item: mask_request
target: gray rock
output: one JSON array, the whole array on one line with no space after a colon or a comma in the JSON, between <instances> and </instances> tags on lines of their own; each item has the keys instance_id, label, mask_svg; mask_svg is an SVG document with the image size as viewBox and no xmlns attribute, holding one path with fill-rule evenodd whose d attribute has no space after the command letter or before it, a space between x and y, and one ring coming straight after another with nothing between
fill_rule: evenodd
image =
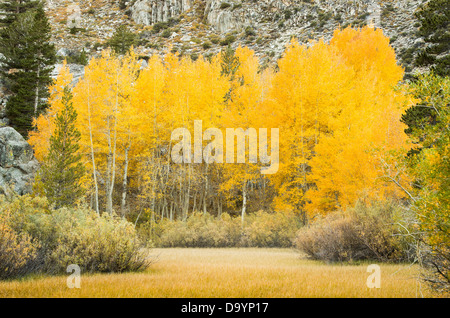
<instances>
[{"instance_id":1,"label":"gray rock","mask_svg":"<svg viewBox=\"0 0 450 318\"><path fill-rule=\"evenodd\" d=\"M12 127L0 127L0 193L5 192L5 187L11 187L17 194L22 195L31 192L34 176L39 168L39 163L33 154L33 150L24 138Z\"/></svg>"},{"instance_id":2,"label":"gray rock","mask_svg":"<svg viewBox=\"0 0 450 318\"><path fill-rule=\"evenodd\" d=\"M67 21L67 25L69 28L73 28L73 27L77 28L81 27L81 10L79 5L77 4L70 4L66 9L66 13L68 14Z\"/></svg>"},{"instance_id":3,"label":"gray rock","mask_svg":"<svg viewBox=\"0 0 450 318\"><path fill-rule=\"evenodd\" d=\"M147 25L151 25L158 22L167 22L171 17L175 17L191 8L191 0L137 0L131 8L131 16L134 21L139 24Z\"/></svg>"},{"instance_id":4,"label":"gray rock","mask_svg":"<svg viewBox=\"0 0 450 318\"><path fill-rule=\"evenodd\" d=\"M66 48L61 48L57 51L56 55L60 57L65 57L69 56L69 50Z\"/></svg>"},{"instance_id":5,"label":"gray rock","mask_svg":"<svg viewBox=\"0 0 450 318\"><path fill-rule=\"evenodd\" d=\"M69 70L70 72L73 76L73 80L72 85L75 85L84 75L84 67L83 65L75 64L68 64ZM64 64L56 64L51 74L52 79L56 79L60 72L63 65Z\"/></svg>"}]
</instances>

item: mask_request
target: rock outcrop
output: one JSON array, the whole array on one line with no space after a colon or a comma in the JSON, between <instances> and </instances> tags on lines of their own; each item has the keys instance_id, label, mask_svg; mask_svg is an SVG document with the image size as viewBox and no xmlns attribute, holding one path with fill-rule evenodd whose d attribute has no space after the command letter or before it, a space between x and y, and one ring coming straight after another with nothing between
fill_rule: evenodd
<instances>
[{"instance_id":1,"label":"rock outcrop","mask_svg":"<svg viewBox=\"0 0 450 318\"><path fill-rule=\"evenodd\" d=\"M174 18L191 8L191 0L137 0L131 8L131 16L134 21L139 24L147 25L151 25L158 22L167 22L170 18Z\"/></svg>"},{"instance_id":2,"label":"rock outcrop","mask_svg":"<svg viewBox=\"0 0 450 318\"><path fill-rule=\"evenodd\" d=\"M35 174L39 168L39 163L33 154L33 150L27 142L16 130L11 127L0 127L0 193L4 193L9 186L12 189L20 195L22 195L30 192L32 188L32 184Z\"/></svg>"}]
</instances>

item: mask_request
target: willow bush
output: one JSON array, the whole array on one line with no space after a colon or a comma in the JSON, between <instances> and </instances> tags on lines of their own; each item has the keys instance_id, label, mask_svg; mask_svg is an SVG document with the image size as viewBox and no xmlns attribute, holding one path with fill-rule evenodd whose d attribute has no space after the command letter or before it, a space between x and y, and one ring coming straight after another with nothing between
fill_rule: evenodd
<instances>
[{"instance_id":1,"label":"willow bush","mask_svg":"<svg viewBox=\"0 0 450 318\"><path fill-rule=\"evenodd\" d=\"M150 262L148 249L145 249L135 230L134 225L122 218L104 213L100 216L87 207L66 207L55 210L50 208L45 198L34 198L30 196L23 196L10 199L0 198L0 216L10 215L12 231L18 235L14 240L19 241L19 237L30 246L32 240L40 245L34 249L36 255L35 264L33 271L54 274L65 272L68 265L73 264L80 266L82 272L114 272L135 271L145 269ZM24 251L18 259L23 262L26 260Z\"/></svg>"}]
</instances>

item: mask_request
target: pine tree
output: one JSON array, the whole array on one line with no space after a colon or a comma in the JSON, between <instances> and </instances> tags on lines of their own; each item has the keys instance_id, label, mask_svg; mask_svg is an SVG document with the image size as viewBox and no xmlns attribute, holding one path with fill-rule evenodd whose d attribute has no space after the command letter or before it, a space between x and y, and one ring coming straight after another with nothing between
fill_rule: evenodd
<instances>
[{"instance_id":1,"label":"pine tree","mask_svg":"<svg viewBox=\"0 0 450 318\"><path fill-rule=\"evenodd\" d=\"M450 13L450 0L431 0L424 5L416 14L421 23L420 32L426 42L429 46L419 53L415 61L417 66L430 66L435 73L440 76L446 76L450 75L450 33L449 29Z\"/></svg>"},{"instance_id":2,"label":"pine tree","mask_svg":"<svg viewBox=\"0 0 450 318\"><path fill-rule=\"evenodd\" d=\"M450 10L450 0L431 0L422 6L416 15L419 18L421 25L419 32L424 38L428 46L419 53L415 61L416 66L426 66L430 67L431 72L439 76L446 76L450 75L450 34L449 30ZM422 149L420 142L426 136L416 136L422 132L426 131L425 127L436 125L437 113L430 103L414 105L408 109L402 117L401 121L409 127L405 131L408 135L416 137L416 144L420 144L409 151L408 156L412 157L420 153Z\"/></svg>"},{"instance_id":3,"label":"pine tree","mask_svg":"<svg viewBox=\"0 0 450 318\"><path fill-rule=\"evenodd\" d=\"M39 5L39 1L35 0L3 0L0 4L0 12L2 12L0 19L0 27L9 25L16 21L18 15L27 11L31 9L36 9Z\"/></svg>"},{"instance_id":4,"label":"pine tree","mask_svg":"<svg viewBox=\"0 0 450 318\"><path fill-rule=\"evenodd\" d=\"M236 73L239 68L240 64L238 57L237 58L234 51L229 44L226 50L221 52L221 70L222 68L221 75L229 77L230 82L234 82ZM236 88L232 86L225 96L225 101L229 101L233 99L232 98L233 90Z\"/></svg>"},{"instance_id":5,"label":"pine tree","mask_svg":"<svg viewBox=\"0 0 450 318\"><path fill-rule=\"evenodd\" d=\"M109 39L107 43L113 50L116 54L126 54L135 43L136 45L136 35L128 29L125 25L120 25L117 29L111 38Z\"/></svg>"},{"instance_id":6,"label":"pine tree","mask_svg":"<svg viewBox=\"0 0 450 318\"><path fill-rule=\"evenodd\" d=\"M85 169L81 162L81 156L78 152L81 135L75 125L77 118L77 113L73 106L72 100L73 96L67 85L64 89L64 94L62 98L63 109L57 115L55 119L55 130L53 134L50 138L50 146L48 155L45 158L41 168L40 179L43 191L51 203L54 203L56 208L63 206L71 206L84 192L79 182L85 174Z\"/></svg>"},{"instance_id":7,"label":"pine tree","mask_svg":"<svg viewBox=\"0 0 450 318\"><path fill-rule=\"evenodd\" d=\"M6 106L6 111L12 127L26 137L32 128L32 120L45 110L47 106L48 88L52 81L50 74L56 61L56 53L54 45L50 44L50 26L41 3L37 8L18 14L13 22L0 31L0 51L3 55L0 59L1 68L0 73L7 81L7 87L11 94Z\"/></svg>"}]
</instances>

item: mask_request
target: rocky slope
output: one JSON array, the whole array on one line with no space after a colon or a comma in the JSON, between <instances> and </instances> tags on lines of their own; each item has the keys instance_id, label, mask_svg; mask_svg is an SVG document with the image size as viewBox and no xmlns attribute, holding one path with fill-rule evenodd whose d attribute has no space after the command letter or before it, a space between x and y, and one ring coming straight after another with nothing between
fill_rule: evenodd
<instances>
[{"instance_id":1,"label":"rocky slope","mask_svg":"<svg viewBox=\"0 0 450 318\"><path fill-rule=\"evenodd\" d=\"M53 27L53 37L61 56L69 55L76 51L84 50L90 54L95 54L105 47L105 42L119 25L126 25L138 35L139 39L136 50L143 57L169 49L195 57L201 54L214 54L221 50L225 44L248 46L256 51L265 62L275 62L291 38L295 37L306 44L310 39L330 39L334 30L340 26L361 26L369 24L384 30L386 35L391 38L393 46L397 51L402 63L410 70L410 66L414 49L424 44L416 34L419 25L413 14L422 0L248 0L69 0L47 0L47 11Z\"/></svg>"}]
</instances>

